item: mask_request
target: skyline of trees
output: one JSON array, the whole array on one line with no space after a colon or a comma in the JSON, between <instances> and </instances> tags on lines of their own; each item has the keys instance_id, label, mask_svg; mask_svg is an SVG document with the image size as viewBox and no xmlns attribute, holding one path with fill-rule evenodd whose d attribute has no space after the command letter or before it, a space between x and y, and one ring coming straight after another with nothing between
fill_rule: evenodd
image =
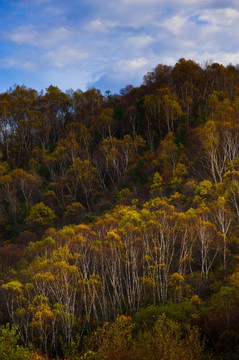
<instances>
[{"instance_id":1,"label":"skyline of trees","mask_svg":"<svg viewBox=\"0 0 239 360\"><path fill-rule=\"evenodd\" d=\"M80 359L89 350L93 355L87 355L89 359L108 359L111 355L105 349L115 330L119 337L113 340L118 342L122 354L118 356L132 356L132 349L139 346L141 335L142 355L149 346L159 348L158 338L154 337L152 331L164 334L166 325L173 334L174 328L179 332L175 339L180 349L186 346L182 333L189 333L197 344L197 353L209 358L212 351L216 359L228 359L228 353L237 358L239 298L238 298L238 219L239 219L239 69L231 65L208 64L203 68L191 60L180 59L174 67L160 64L151 72L145 75L143 83L138 89L128 84L118 95L108 92L104 95L97 89L63 92L51 84L43 93L17 85L13 90L0 94L0 266L1 324L10 322L17 326L24 347L32 344L48 357L64 356L68 359ZM130 340L127 354L123 355L122 331L125 331ZM7 337L9 333L14 343L14 328L2 330ZM197 326L205 340L199 340ZM93 338L97 328L99 329L99 338ZM142 335L138 328L142 316ZM179 359L185 356L182 349ZM160 317L164 313L167 320Z\"/></svg>"}]
</instances>

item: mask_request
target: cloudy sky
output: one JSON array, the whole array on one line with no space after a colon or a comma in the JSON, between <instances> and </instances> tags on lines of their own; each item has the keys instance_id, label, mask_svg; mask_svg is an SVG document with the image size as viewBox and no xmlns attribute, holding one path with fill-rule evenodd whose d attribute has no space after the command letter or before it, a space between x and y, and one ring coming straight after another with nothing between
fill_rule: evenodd
<instances>
[{"instance_id":1,"label":"cloudy sky","mask_svg":"<svg viewBox=\"0 0 239 360\"><path fill-rule=\"evenodd\" d=\"M55 85L64 91L70 88L85 90L94 86L103 92L108 89L115 93L128 84L136 86L141 85L144 75L159 63L173 65L181 58L192 59L201 64L210 61L235 65L239 63L239 0L50 0L0 0L0 92L4 92L15 84L24 84L39 91L44 90L50 85Z\"/></svg>"}]
</instances>

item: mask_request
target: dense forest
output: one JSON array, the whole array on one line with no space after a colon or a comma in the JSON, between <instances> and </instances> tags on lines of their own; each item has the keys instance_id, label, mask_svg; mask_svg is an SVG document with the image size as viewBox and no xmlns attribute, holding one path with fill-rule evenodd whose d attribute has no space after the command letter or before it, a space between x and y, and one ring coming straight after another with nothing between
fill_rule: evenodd
<instances>
[{"instance_id":1,"label":"dense forest","mask_svg":"<svg viewBox=\"0 0 239 360\"><path fill-rule=\"evenodd\" d=\"M62 359L73 360L160 360L239 359L239 94L239 66L208 63L203 67L191 60L180 59L173 67L161 64L145 75L141 86L126 85L117 95L107 91L103 96L99 89L61 91L58 87L52 85L42 92L22 86L17 86L0 95L0 360Z\"/></svg>"}]
</instances>

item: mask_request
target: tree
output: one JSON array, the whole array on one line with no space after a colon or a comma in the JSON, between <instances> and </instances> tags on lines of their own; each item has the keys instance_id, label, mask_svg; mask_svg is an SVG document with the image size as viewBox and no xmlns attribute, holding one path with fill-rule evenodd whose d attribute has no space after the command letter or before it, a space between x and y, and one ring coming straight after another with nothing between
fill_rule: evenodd
<instances>
[{"instance_id":1,"label":"tree","mask_svg":"<svg viewBox=\"0 0 239 360\"><path fill-rule=\"evenodd\" d=\"M111 108L105 108L105 110L104 108L97 119L96 118L95 125L102 138L103 139L107 137L108 136L111 138L113 134L114 130L114 126L113 109Z\"/></svg>"},{"instance_id":2,"label":"tree","mask_svg":"<svg viewBox=\"0 0 239 360\"><path fill-rule=\"evenodd\" d=\"M162 141L161 139L158 150L158 155L157 159L154 160L154 165L159 166L161 170L161 174L163 175L163 171L168 172L174 176L177 164L181 159L184 160L184 147L181 145L177 145L175 142L175 135L171 132L169 132L165 137ZM182 169L182 165L184 170L184 174L186 174L185 169L186 171L184 164L182 164L181 166L180 164L178 169L180 172L180 166Z\"/></svg>"},{"instance_id":3,"label":"tree","mask_svg":"<svg viewBox=\"0 0 239 360\"><path fill-rule=\"evenodd\" d=\"M169 87L166 88L158 90L158 95L160 98L160 102L164 119L166 123L168 132L174 132L175 130L175 123L183 114L181 107L178 101L178 98L176 93L172 93Z\"/></svg>"},{"instance_id":4,"label":"tree","mask_svg":"<svg viewBox=\"0 0 239 360\"><path fill-rule=\"evenodd\" d=\"M68 205L67 204L66 210L63 215L64 219L67 223L79 223L86 211L86 208L79 202L74 202Z\"/></svg>"},{"instance_id":5,"label":"tree","mask_svg":"<svg viewBox=\"0 0 239 360\"><path fill-rule=\"evenodd\" d=\"M156 171L154 174L153 178L153 182L150 189L150 193L154 196L152 197L156 197L160 195L162 190L163 180L159 173L159 172Z\"/></svg>"},{"instance_id":6,"label":"tree","mask_svg":"<svg viewBox=\"0 0 239 360\"><path fill-rule=\"evenodd\" d=\"M158 359L167 360L179 359L194 360L210 359L212 357L205 352L205 344L200 339L199 330L188 325L183 325L166 317L165 315L161 315L156 320L154 326L146 331L141 330L141 334L135 331L135 325L130 317L123 316L117 317L116 321L108 327L106 327L97 332L92 342L99 348L97 352L92 352L92 355L99 355L106 359L126 359L139 360L143 359L152 360Z\"/></svg>"},{"instance_id":7,"label":"tree","mask_svg":"<svg viewBox=\"0 0 239 360\"><path fill-rule=\"evenodd\" d=\"M53 143L59 140L60 135L66 124L66 115L69 109L71 102L68 96L64 93L56 86L51 85L46 89L46 93L43 97L43 102L44 106L43 108L43 112L46 116L50 125L51 132L50 133L50 138Z\"/></svg>"},{"instance_id":8,"label":"tree","mask_svg":"<svg viewBox=\"0 0 239 360\"><path fill-rule=\"evenodd\" d=\"M55 317L53 312L49 304L49 299L41 295L37 295L29 306L29 310L32 314L31 327L33 328L35 336L36 336L35 340L39 341L40 347L45 353L48 357L49 349L49 345L50 339L49 339L52 332L52 328L54 327Z\"/></svg>"},{"instance_id":9,"label":"tree","mask_svg":"<svg viewBox=\"0 0 239 360\"><path fill-rule=\"evenodd\" d=\"M95 200L101 193L101 188L98 175L97 169L93 166L89 160L81 160L78 156L74 162L67 172L67 187L73 199L76 201L81 200L86 206L90 212Z\"/></svg>"},{"instance_id":10,"label":"tree","mask_svg":"<svg viewBox=\"0 0 239 360\"><path fill-rule=\"evenodd\" d=\"M201 270L201 277L205 276L208 280L209 272L221 248L220 240L220 236L217 231L215 226L209 219L210 210L203 205L202 207L197 209L198 218L196 232L197 240L197 244L200 256Z\"/></svg>"},{"instance_id":11,"label":"tree","mask_svg":"<svg viewBox=\"0 0 239 360\"><path fill-rule=\"evenodd\" d=\"M144 107L145 115L147 123L147 130L146 135L147 133L147 139L149 147L152 150L154 150L154 140L153 121L157 118L158 110L157 99L155 95L153 94L151 95L146 95L144 99Z\"/></svg>"},{"instance_id":12,"label":"tree","mask_svg":"<svg viewBox=\"0 0 239 360\"><path fill-rule=\"evenodd\" d=\"M226 270L227 264L227 250L228 236L230 229L231 224L233 219L233 215L231 211L225 198L226 197L219 196L219 198L213 203L212 208L212 218L219 231L221 232L223 239L223 266L224 270Z\"/></svg>"},{"instance_id":13,"label":"tree","mask_svg":"<svg viewBox=\"0 0 239 360\"><path fill-rule=\"evenodd\" d=\"M156 300L165 304L168 294L168 286L170 273L175 253L175 246L181 224L178 221L178 216L173 206L171 206L165 201L159 198L155 198L152 202L145 205L145 209L143 209L141 214L143 223L143 229L142 234L145 245L145 251L144 256L146 255L149 259L153 259L148 263L146 276L153 281L154 285L153 291L154 303L155 305Z\"/></svg>"},{"instance_id":14,"label":"tree","mask_svg":"<svg viewBox=\"0 0 239 360\"><path fill-rule=\"evenodd\" d=\"M204 352L204 344L201 344L199 332L197 328L192 328L188 325L183 326L176 322L169 319L164 315L161 315L157 320L153 329L152 334L152 354L158 354L159 358L163 360L184 359L192 360L210 358L210 354L208 357Z\"/></svg>"},{"instance_id":15,"label":"tree","mask_svg":"<svg viewBox=\"0 0 239 360\"><path fill-rule=\"evenodd\" d=\"M14 185L16 188L20 193L20 195L26 203L27 207L31 205L33 201L37 198L37 195L39 191L40 180L39 177L33 175L27 172L22 169L16 169L11 172L11 175L13 179Z\"/></svg>"},{"instance_id":16,"label":"tree","mask_svg":"<svg viewBox=\"0 0 239 360\"><path fill-rule=\"evenodd\" d=\"M130 317L120 316L116 320L107 330L103 335L103 340L100 346L99 351L100 355L106 360L116 359L115 360L129 359L132 351L132 331L134 327Z\"/></svg>"},{"instance_id":17,"label":"tree","mask_svg":"<svg viewBox=\"0 0 239 360\"><path fill-rule=\"evenodd\" d=\"M32 229L44 228L48 227L52 225L56 217L56 216L53 210L44 204L44 203L41 202L31 207L28 217L25 220L25 222L28 227Z\"/></svg>"},{"instance_id":18,"label":"tree","mask_svg":"<svg viewBox=\"0 0 239 360\"><path fill-rule=\"evenodd\" d=\"M5 327L3 326L0 327L0 356L1 360L44 360L42 356L41 356L35 352L18 344L20 336L17 331L17 327L7 324Z\"/></svg>"},{"instance_id":19,"label":"tree","mask_svg":"<svg viewBox=\"0 0 239 360\"><path fill-rule=\"evenodd\" d=\"M126 171L131 164L138 158L138 152L145 147L145 141L141 136L137 136L134 140L129 135L125 135L123 139L111 138L107 138L103 140L99 146L104 162L104 167L100 170L106 172L113 185L117 181L119 182L123 180L125 176Z\"/></svg>"},{"instance_id":20,"label":"tree","mask_svg":"<svg viewBox=\"0 0 239 360\"><path fill-rule=\"evenodd\" d=\"M209 120L203 127L201 136L201 140L203 148L203 152L205 160L206 168L215 184L219 179L220 183L225 169L225 153L220 153L219 148L220 141L219 136L215 122L213 120Z\"/></svg>"}]
</instances>

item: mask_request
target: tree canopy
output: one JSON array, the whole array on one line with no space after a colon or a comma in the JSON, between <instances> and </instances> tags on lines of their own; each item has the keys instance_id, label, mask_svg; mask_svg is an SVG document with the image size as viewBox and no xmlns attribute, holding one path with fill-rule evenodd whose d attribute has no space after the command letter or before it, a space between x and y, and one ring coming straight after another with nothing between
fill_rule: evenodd
<instances>
[{"instance_id":1,"label":"tree canopy","mask_svg":"<svg viewBox=\"0 0 239 360\"><path fill-rule=\"evenodd\" d=\"M52 85L40 93L25 86L16 86L13 90L0 94L0 309L1 313L0 350L10 359L15 351L19 359L43 358L92 359L193 359L237 359L239 342L238 251L239 185L239 70L237 66L225 66L215 63L202 67L191 60L180 59L173 67L160 64L145 76L142 85L136 88L129 84L117 94L102 95L99 89L80 90L64 92Z\"/></svg>"}]
</instances>

